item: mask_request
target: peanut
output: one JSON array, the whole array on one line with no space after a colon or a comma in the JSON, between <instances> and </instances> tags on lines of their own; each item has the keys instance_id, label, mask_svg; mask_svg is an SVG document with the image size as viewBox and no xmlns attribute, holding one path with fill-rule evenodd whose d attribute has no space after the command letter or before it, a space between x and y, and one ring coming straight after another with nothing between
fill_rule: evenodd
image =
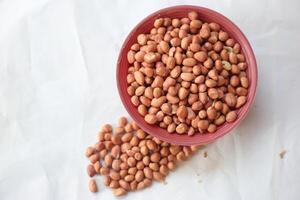
<instances>
[{"instance_id":1,"label":"peanut","mask_svg":"<svg viewBox=\"0 0 300 200\"><path fill-rule=\"evenodd\" d=\"M94 179L90 179L89 184L89 190L94 193L98 191L97 185L95 180Z\"/></svg>"}]
</instances>

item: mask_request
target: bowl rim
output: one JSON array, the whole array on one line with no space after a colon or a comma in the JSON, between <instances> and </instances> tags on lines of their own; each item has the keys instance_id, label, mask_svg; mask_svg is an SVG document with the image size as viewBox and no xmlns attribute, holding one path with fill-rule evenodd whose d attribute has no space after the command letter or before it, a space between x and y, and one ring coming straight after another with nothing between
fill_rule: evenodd
<instances>
[{"instance_id":1,"label":"bowl rim","mask_svg":"<svg viewBox=\"0 0 300 200\"><path fill-rule=\"evenodd\" d=\"M236 25L229 19L220 13L205 7L189 5L178 5L164 8L156 11L152 13L139 22L130 32L126 37L120 50L117 63L116 76L118 92L122 102L125 108L129 114L138 125L142 129L151 135L156 137L161 140L174 144L179 145L200 145L207 144L229 133L232 129L236 128L247 115L256 95L258 75L257 65L255 56L251 46L248 40L244 34L237 25ZM176 133L172 134L164 135L156 132L152 129L158 128L158 130L166 132L166 130L156 125L144 125L144 120L142 116L133 114L129 107L128 103L132 103L125 97L127 92L121 89L120 71L121 65L121 61L126 54L127 56L127 52L124 53L126 46L130 45L129 42L131 38L138 30L141 27L148 21L159 17L163 13L169 12L175 10L189 10L198 12L205 12L211 15L211 18L221 18L224 20L224 24L219 24L223 27L230 27L235 29L232 31L226 31L230 34L236 33L243 42L238 44L240 44L245 57L250 57L246 61L248 65L248 70L251 69L251 76L249 79L251 78L251 90L248 91L247 98L247 103L237 110L238 113L241 113L237 119L237 120L232 123L225 123L221 125L215 133L206 133L207 137L203 136L200 141L193 140L185 141L175 140L171 137L175 135L179 136ZM193 138L195 136L188 136L189 138ZM245 55L246 51L248 55ZM233 37L233 39L237 39ZM250 73L246 73L249 75Z\"/></svg>"}]
</instances>

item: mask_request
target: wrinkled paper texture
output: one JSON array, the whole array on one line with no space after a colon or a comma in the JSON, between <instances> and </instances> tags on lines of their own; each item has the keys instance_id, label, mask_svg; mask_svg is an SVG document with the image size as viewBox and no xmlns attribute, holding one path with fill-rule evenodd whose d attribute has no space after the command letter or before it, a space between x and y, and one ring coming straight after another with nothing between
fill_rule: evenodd
<instances>
[{"instance_id":1,"label":"wrinkled paper texture","mask_svg":"<svg viewBox=\"0 0 300 200\"><path fill-rule=\"evenodd\" d=\"M120 48L126 36L137 23L152 12L167 6L183 4L192 4L211 8L225 15L238 25L248 38L256 55L258 65L259 77L256 99L248 115L238 128L219 140L209 145L167 177L165 184L155 182L151 188L127 195L124 199L166 199L183 200L187 199L222 200L298 200L300 195L300 131L299 80L300 68L299 56L300 42L300 1L271 0L235 1L230 0L176 1L140 1L121 0L117 1L83 0L1 0L0 5L0 200L55 200L114 199L111 191L103 186L101 177L97 177L100 189L100 193L92 194L88 191L86 168L88 162L84 155L85 147L94 143L99 126L104 123L116 123L118 116L127 115L118 95L115 78L116 62ZM281 159L279 153L286 150L285 156ZM209 157L202 156L206 150Z\"/></svg>"}]
</instances>

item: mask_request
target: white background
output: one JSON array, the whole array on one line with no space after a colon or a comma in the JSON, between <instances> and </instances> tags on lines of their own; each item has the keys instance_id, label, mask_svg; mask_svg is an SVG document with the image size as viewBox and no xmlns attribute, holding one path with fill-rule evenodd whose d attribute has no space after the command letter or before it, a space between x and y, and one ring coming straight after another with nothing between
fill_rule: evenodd
<instances>
[{"instance_id":1,"label":"white background","mask_svg":"<svg viewBox=\"0 0 300 200\"><path fill-rule=\"evenodd\" d=\"M0 200L70 200L93 199L114 199L111 191L100 184L100 192L95 195L88 192L86 168L88 162L84 156L85 148L96 141L95 137L100 125L107 122L115 124L118 117L127 114L120 101L116 87L115 72L118 53L127 34L138 22L151 13L164 7L181 4L191 4L209 7L225 15L238 25L248 38L256 55L259 72L259 79L256 99L249 114L239 127L226 136L209 145L167 177L166 184L156 183L151 187L139 192L131 193L123 199L167 199L172 198L176 200L191 199L214 200L298 200L300 196L300 104L300 78L300 2L296 0L247 0L237 1L229 0L161 1L121 0L117 1L79 0L74 2L67 0L0 0ZM284 158L280 160L279 153L283 150L287 151ZM208 158L203 157L204 150L208 152ZM99 176L98 183L103 182Z\"/></svg>"}]
</instances>

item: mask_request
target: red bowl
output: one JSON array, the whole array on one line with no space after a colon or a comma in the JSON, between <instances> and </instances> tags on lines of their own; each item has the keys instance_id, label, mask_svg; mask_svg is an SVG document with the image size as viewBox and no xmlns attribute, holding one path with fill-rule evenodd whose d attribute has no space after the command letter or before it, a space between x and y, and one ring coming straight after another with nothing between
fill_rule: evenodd
<instances>
[{"instance_id":1,"label":"red bowl","mask_svg":"<svg viewBox=\"0 0 300 200\"><path fill-rule=\"evenodd\" d=\"M245 117L249 110L255 96L257 83L257 67L255 57L251 47L246 37L236 25L223 15L214 11L203 7L183 5L184 6L175 6L162 9L150 15L140 22L130 33L127 37L123 45L119 55L116 74L118 90L122 101L129 114L142 129L161 140L171 143L181 145L196 145L207 144L226 134L240 123ZM241 46L242 51L245 56L246 62L248 64L248 68L246 72L250 83L248 90L248 95L246 104L237 111L238 115L237 120L232 123L225 123L217 129L216 133L207 133L203 134L197 133L192 136L188 136L187 134L180 135L175 133L171 134L164 129L156 125L150 125L145 122L143 118L138 112L136 107L131 102L129 94L127 92L127 84L126 79L129 66L127 59L127 53L130 49L131 45L136 42L137 36L142 33L149 33L154 24L155 19L163 17L178 18L186 17L189 11L196 11L200 19L207 22L215 22L220 24L221 28L229 34L231 38L235 39Z\"/></svg>"}]
</instances>

